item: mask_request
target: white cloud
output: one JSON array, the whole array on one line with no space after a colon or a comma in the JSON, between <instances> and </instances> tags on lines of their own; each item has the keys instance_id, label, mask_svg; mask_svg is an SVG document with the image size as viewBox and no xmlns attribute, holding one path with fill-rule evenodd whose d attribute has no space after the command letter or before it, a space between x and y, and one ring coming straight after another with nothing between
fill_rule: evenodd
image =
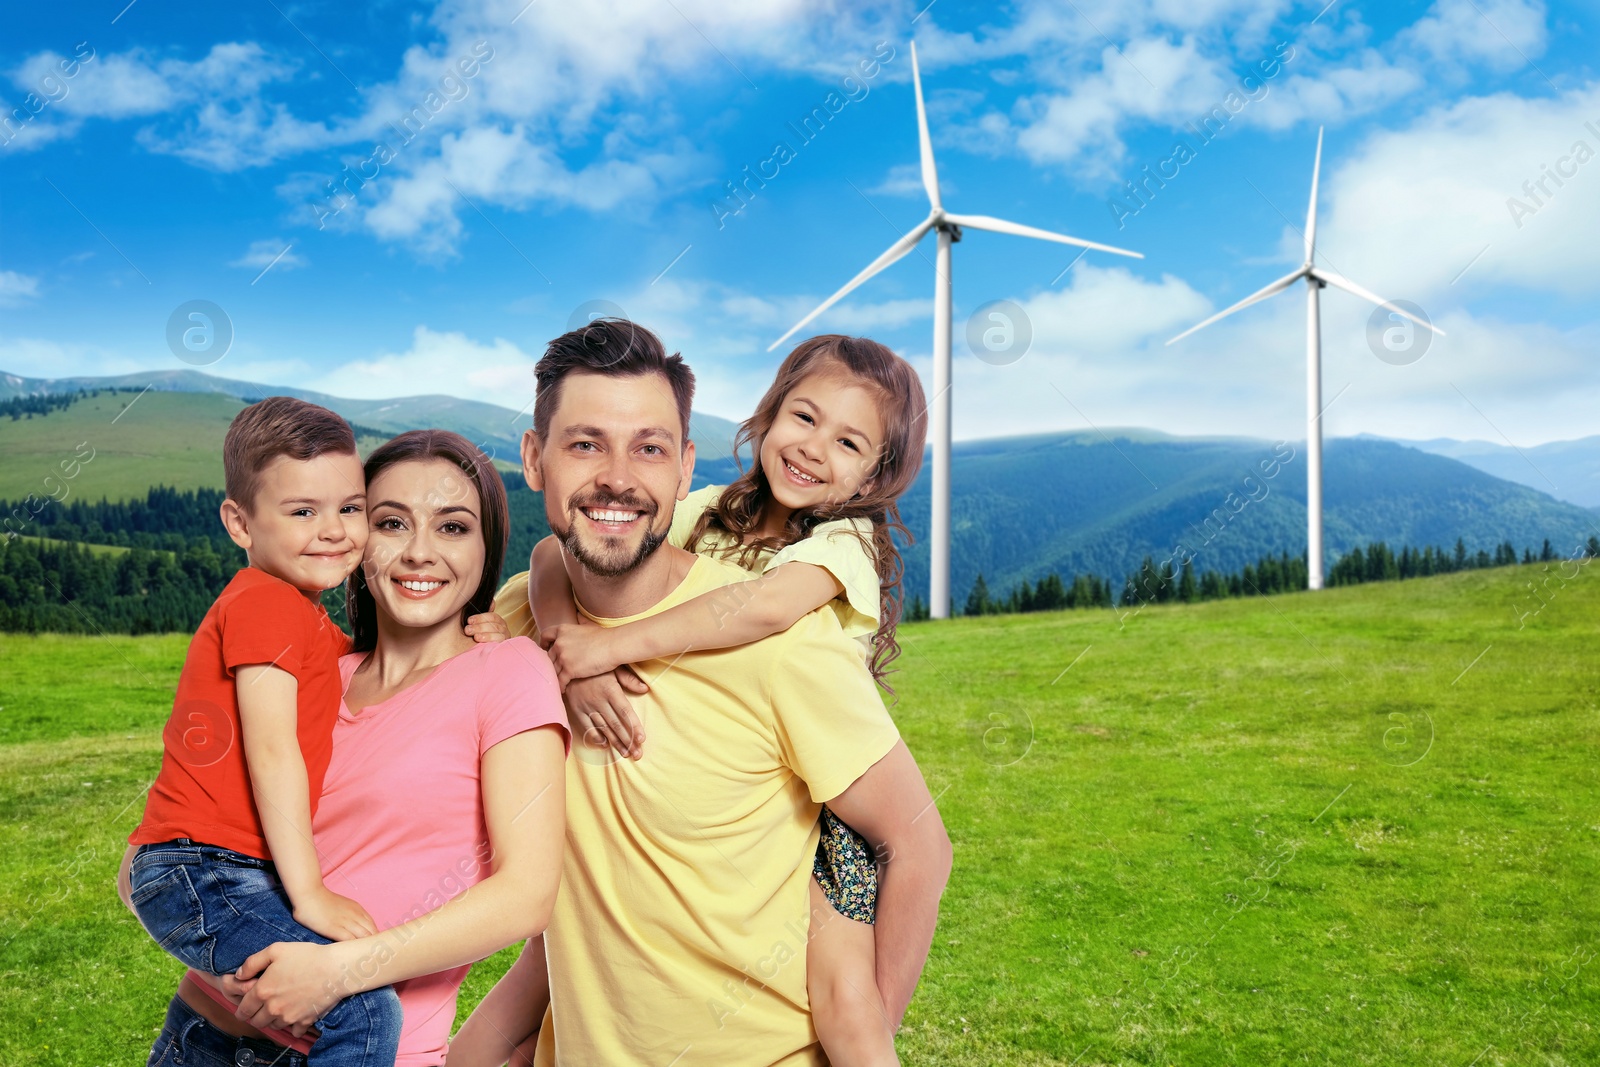
<instances>
[{"instance_id":1,"label":"white cloud","mask_svg":"<svg viewBox=\"0 0 1600 1067\"><path fill-rule=\"evenodd\" d=\"M0 274L0 306L13 307L27 303L38 296L39 288L39 278L8 270L2 270Z\"/></svg>"},{"instance_id":2,"label":"white cloud","mask_svg":"<svg viewBox=\"0 0 1600 1067\"><path fill-rule=\"evenodd\" d=\"M376 399L438 393L516 407L524 396L531 400L534 391L532 369L536 359L508 340L497 338L485 345L460 332L434 330L421 324L415 328L410 348L403 352L387 352L345 363L319 378L306 382L304 387L342 397Z\"/></svg>"},{"instance_id":3,"label":"white cloud","mask_svg":"<svg viewBox=\"0 0 1600 1067\"><path fill-rule=\"evenodd\" d=\"M257 271L263 271L270 267L274 270L286 271L307 265L307 260L292 251L292 245L283 239L275 237L252 242L246 252L238 259L229 262L229 266Z\"/></svg>"}]
</instances>

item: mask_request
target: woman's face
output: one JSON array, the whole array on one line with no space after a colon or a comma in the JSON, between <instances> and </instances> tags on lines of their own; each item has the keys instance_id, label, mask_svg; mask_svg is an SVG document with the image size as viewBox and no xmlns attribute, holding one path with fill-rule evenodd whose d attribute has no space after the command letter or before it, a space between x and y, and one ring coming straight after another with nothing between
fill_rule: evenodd
<instances>
[{"instance_id":1,"label":"woman's face","mask_svg":"<svg viewBox=\"0 0 1600 1067\"><path fill-rule=\"evenodd\" d=\"M481 502L475 485L457 466L440 458L398 462L381 471L367 486L370 533L363 564L365 578L379 613L403 627L426 628L459 621L462 611L480 585L486 553L481 520Z\"/></svg>"}]
</instances>

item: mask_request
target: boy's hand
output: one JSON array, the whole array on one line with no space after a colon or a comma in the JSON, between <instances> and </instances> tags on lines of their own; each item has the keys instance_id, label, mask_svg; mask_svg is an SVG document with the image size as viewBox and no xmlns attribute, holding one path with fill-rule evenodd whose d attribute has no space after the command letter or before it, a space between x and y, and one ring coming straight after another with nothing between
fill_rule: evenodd
<instances>
[{"instance_id":1,"label":"boy's hand","mask_svg":"<svg viewBox=\"0 0 1600 1067\"><path fill-rule=\"evenodd\" d=\"M621 667L615 671L574 681L566 688L565 697L571 730L587 744L601 743L632 759L641 758L644 734L633 711L627 692L642 694L649 688L630 667Z\"/></svg>"},{"instance_id":2,"label":"boy's hand","mask_svg":"<svg viewBox=\"0 0 1600 1067\"><path fill-rule=\"evenodd\" d=\"M510 636L508 625L503 617L492 611L468 617L464 631L465 635L472 637L478 643L493 643L505 641Z\"/></svg>"},{"instance_id":3,"label":"boy's hand","mask_svg":"<svg viewBox=\"0 0 1600 1067\"><path fill-rule=\"evenodd\" d=\"M363 906L354 900L323 888L311 893L304 901L297 904L292 912L295 920L317 933L334 941L345 941L373 935L378 932L375 922Z\"/></svg>"},{"instance_id":4,"label":"boy's hand","mask_svg":"<svg viewBox=\"0 0 1600 1067\"><path fill-rule=\"evenodd\" d=\"M607 628L596 625L567 624L554 626L548 631L546 647L563 689L574 680L606 675L621 665L621 661L615 656L613 635Z\"/></svg>"}]
</instances>

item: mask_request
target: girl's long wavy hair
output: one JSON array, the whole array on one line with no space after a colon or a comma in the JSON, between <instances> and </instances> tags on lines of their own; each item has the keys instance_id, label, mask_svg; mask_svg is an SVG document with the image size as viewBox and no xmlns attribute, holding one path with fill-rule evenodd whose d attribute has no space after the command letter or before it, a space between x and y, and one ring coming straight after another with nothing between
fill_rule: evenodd
<instances>
[{"instance_id":1,"label":"girl's long wavy hair","mask_svg":"<svg viewBox=\"0 0 1600 1067\"><path fill-rule=\"evenodd\" d=\"M915 369L883 345L869 339L839 335L821 335L800 343L786 358L752 416L742 423L735 438L735 456L749 444L754 463L724 490L717 503L700 517L687 543L691 551L706 532L714 530L733 537L741 546L735 557L749 567L760 552L784 548L809 536L818 524L832 520L862 518L871 521L870 543L863 544L875 561L880 585L879 627L872 638L871 673L892 694L885 679L900 650L894 633L902 612L901 581L905 570L895 536L909 544L913 539L899 516L898 499L910 488L922 467L927 425L927 403ZM814 374L829 374L860 384L876 394L884 425L884 438L866 489L851 499L792 512L781 535L761 537L757 532L773 493L759 459L765 436L776 420L787 397L803 379Z\"/></svg>"},{"instance_id":2,"label":"girl's long wavy hair","mask_svg":"<svg viewBox=\"0 0 1600 1067\"><path fill-rule=\"evenodd\" d=\"M460 470L463 481L475 487L479 499L480 527L484 542L485 556L479 584L459 615L462 626L470 616L491 610L509 538L510 524L505 484L487 456L463 435L445 430L415 430L402 433L372 452L363 466L368 486L387 467L404 462L443 459ZM368 588L364 563L347 579L346 604L353 635L353 651L373 651L378 637L377 612L374 597ZM441 482L434 492L450 501L462 496L462 484L451 481Z\"/></svg>"}]
</instances>

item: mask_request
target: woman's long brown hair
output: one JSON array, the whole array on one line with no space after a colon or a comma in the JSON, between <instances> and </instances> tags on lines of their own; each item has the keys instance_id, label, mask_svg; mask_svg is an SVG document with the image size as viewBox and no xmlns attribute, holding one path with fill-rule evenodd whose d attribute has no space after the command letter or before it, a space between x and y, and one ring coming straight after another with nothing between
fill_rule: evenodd
<instances>
[{"instance_id":1,"label":"woman's long brown hair","mask_svg":"<svg viewBox=\"0 0 1600 1067\"><path fill-rule=\"evenodd\" d=\"M690 550L709 529L730 535L742 545L736 557L748 567L760 552L782 548L806 538L821 523L841 519L865 518L873 524L870 542L863 544L875 560L880 586L879 628L873 636L870 668L875 679L892 693L885 680L890 664L901 652L894 633L902 612L901 582L905 568L894 535L911 544L912 537L900 519L898 499L909 489L921 469L926 436L927 406L920 380L912 367L888 348L870 339L826 334L800 343L786 358L752 416L742 423L735 438L735 456L749 444L754 463L724 490L717 503L700 517L688 541ZM757 533L773 492L759 459L764 438L777 418L785 399L803 379L814 373L832 374L861 383L876 394L886 433L866 490L849 500L792 512L781 535L764 537Z\"/></svg>"},{"instance_id":2,"label":"woman's long brown hair","mask_svg":"<svg viewBox=\"0 0 1600 1067\"><path fill-rule=\"evenodd\" d=\"M463 626L470 616L491 610L509 538L509 509L504 482L488 457L463 435L445 430L413 430L398 435L374 451L364 463L364 475L368 485L387 467L403 462L442 459L455 466L478 493L481 514L480 527L484 542L485 560L478 587L460 614ZM352 629L354 651L372 651L376 646L378 633L376 603L366 583L364 566L358 566L348 580L346 592L347 610ZM458 489L447 485L439 491L453 497Z\"/></svg>"}]
</instances>

